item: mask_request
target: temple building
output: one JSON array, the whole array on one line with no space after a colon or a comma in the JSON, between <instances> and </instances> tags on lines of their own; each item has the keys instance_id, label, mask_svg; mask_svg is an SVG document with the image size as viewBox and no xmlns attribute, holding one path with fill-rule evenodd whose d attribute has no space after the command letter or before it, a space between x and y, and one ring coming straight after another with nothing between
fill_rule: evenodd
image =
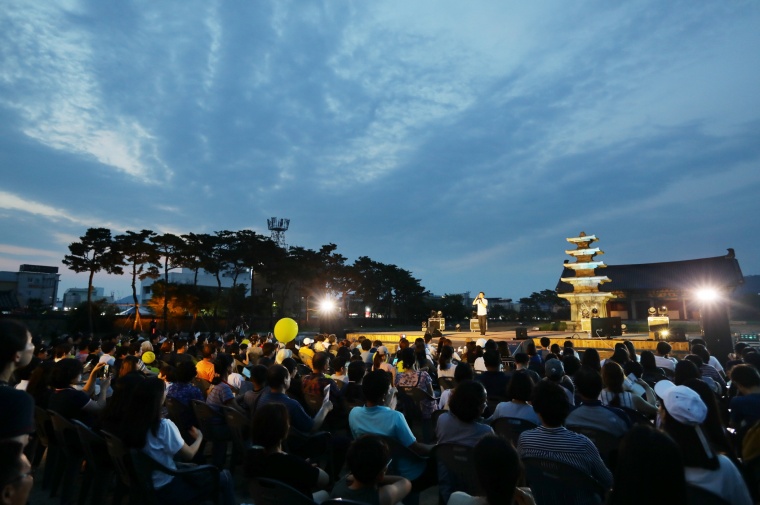
<instances>
[{"instance_id":1,"label":"temple building","mask_svg":"<svg viewBox=\"0 0 760 505\"><path fill-rule=\"evenodd\" d=\"M712 289L727 298L739 286L745 281L733 249L728 249L728 254L716 257L669 262L626 265L604 265L596 275L599 282L597 292L609 294L609 298L605 300L605 308L598 311L612 317L619 317L623 320L646 320L651 306L660 309L667 308L667 314L671 320L700 320L698 297L699 290ZM572 280L579 273L576 265L566 263L556 288L557 293L564 298L575 291ZM583 257L587 266L594 266L588 257ZM586 240L596 237L582 237Z\"/></svg>"}]
</instances>

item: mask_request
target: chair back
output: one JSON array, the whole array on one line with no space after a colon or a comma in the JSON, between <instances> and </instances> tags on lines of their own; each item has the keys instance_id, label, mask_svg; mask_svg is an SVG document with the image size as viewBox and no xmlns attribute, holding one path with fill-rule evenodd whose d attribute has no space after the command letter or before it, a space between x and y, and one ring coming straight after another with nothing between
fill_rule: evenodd
<instances>
[{"instance_id":1,"label":"chair back","mask_svg":"<svg viewBox=\"0 0 760 505\"><path fill-rule=\"evenodd\" d=\"M496 435L501 436L512 441L516 447L520 434L525 431L539 427L537 425L529 421L520 418L506 417L495 419L491 424L491 425Z\"/></svg>"},{"instance_id":2,"label":"chair back","mask_svg":"<svg viewBox=\"0 0 760 505\"><path fill-rule=\"evenodd\" d=\"M199 377L195 377L192 381L192 384L199 388L203 394L205 398L208 394L208 391L211 387L211 383L207 380Z\"/></svg>"},{"instance_id":3,"label":"chair back","mask_svg":"<svg viewBox=\"0 0 760 505\"><path fill-rule=\"evenodd\" d=\"M164 404L167 409L168 417L178 428L183 438L187 442L192 443L192 437L188 435L189 428L197 423L193 409L174 398L167 397Z\"/></svg>"},{"instance_id":4,"label":"chair back","mask_svg":"<svg viewBox=\"0 0 760 505\"><path fill-rule=\"evenodd\" d=\"M454 378L449 376L443 377L438 376L438 384L441 391L454 388Z\"/></svg>"},{"instance_id":5,"label":"chair back","mask_svg":"<svg viewBox=\"0 0 760 505\"><path fill-rule=\"evenodd\" d=\"M474 496L482 494L478 480L473 453L473 447L454 444L444 443L435 446L434 455L438 463L438 478L439 484L445 482L446 486L444 500L448 501L450 494L455 491L462 491Z\"/></svg>"},{"instance_id":6,"label":"chair back","mask_svg":"<svg viewBox=\"0 0 760 505\"><path fill-rule=\"evenodd\" d=\"M221 416L211 407L204 402L199 400L192 400L192 407L195 417L199 424L198 426L206 439L211 441L213 430L212 425L220 420Z\"/></svg>"},{"instance_id":7,"label":"chair back","mask_svg":"<svg viewBox=\"0 0 760 505\"><path fill-rule=\"evenodd\" d=\"M385 473L392 475L402 475L397 465L401 459L416 460L423 462L427 462L428 458L419 455L407 447L403 446L397 439L383 436L382 438L387 444L390 450L392 460L387 472Z\"/></svg>"},{"instance_id":8,"label":"chair back","mask_svg":"<svg viewBox=\"0 0 760 505\"><path fill-rule=\"evenodd\" d=\"M606 491L601 484L585 472L573 466L544 458L522 458L527 482L533 492L534 498L537 505L552 505L558 503L571 505L575 503L592 504L602 504Z\"/></svg>"},{"instance_id":9,"label":"chair back","mask_svg":"<svg viewBox=\"0 0 760 505\"><path fill-rule=\"evenodd\" d=\"M196 484L197 492L190 504L210 503L217 503L219 496L219 472L217 468L211 465L201 465L179 470L174 470L166 467L139 449L130 449L127 454L133 479L140 492L140 503L148 505L161 505L161 501L155 491L153 476L154 470L188 482ZM202 482L203 486L198 486L198 482Z\"/></svg>"},{"instance_id":10,"label":"chair back","mask_svg":"<svg viewBox=\"0 0 760 505\"><path fill-rule=\"evenodd\" d=\"M55 437L51 419L48 411L38 406L35 406L35 425L37 437L44 447L48 447L51 442L55 443L54 437Z\"/></svg>"},{"instance_id":11,"label":"chair back","mask_svg":"<svg viewBox=\"0 0 760 505\"><path fill-rule=\"evenodd\" d=\"M130 468L130 463L127 450L124 444L120 438L106 431L101 432L106 444L109 456L116 471L120 479L124 485L131 489L132 480Z\"/></svg>"},{"instance_id":12,"label":"chair back","mask_svg":"<svg viewBox=\"0 0 760 505\"><path fill-rule=\"evenodd\" d=\"M248 418L239 411L231 407L223 406L222 411L226 422L231 432L234 446L237 453L242 456L247 448L251 445L250 428L250 423Z\"/></svg>"},{"instance_id":13,"label":"chair back","mask_svg":"<svg viewBox=\"0 0 760 505\"><path fill-rule=\"evenodd\" d=\"M617 458L617 454L621 438L615 436L608 432L594 428L582 426L566 426L569 430L583 435L590 439L596 447L602 459L608 468L614 470L615 465Z\"/></svg>"},{"instance_id":14,"label":"chair back","mask_svg":"<svg viewBox=\"0 0 760 505\"><path fill-rule=\"evenodd\" d=\"M109 455L108 447L104 438L80 421L74 420L72 422L79 437L86 461L96 470L99 472L103 471L114 470L113 463Z\"/></svg>"},{"instance_id":15,"label":"chair back","mask_svg":"<svg viewBox=\"0 0 760 505\"><path fill-rule=\"evenodd\" d=\"M256 505L316 505L312 498L303 494L294 488L280 481L272 479L260 478L250 480L250 490L253 500Z\"/></svg>"},{"instance_id":16,"label":"chair back","mask_svg":"<svg viewBox=\"0 0 760 505\"><path fill-rule=\"evenodd\" d=\"M57 442L58 440L65 455L70 458L77 458L81 461L84 457L84 452L76 428L73 423L55 411L48 410Z\"/></svg>"}]
</instances>

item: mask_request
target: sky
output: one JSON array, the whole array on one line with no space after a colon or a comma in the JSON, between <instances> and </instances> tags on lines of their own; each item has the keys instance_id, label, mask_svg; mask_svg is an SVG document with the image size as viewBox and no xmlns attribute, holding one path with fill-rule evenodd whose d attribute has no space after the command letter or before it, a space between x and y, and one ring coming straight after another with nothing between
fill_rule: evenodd
<instances>
[{"instance_id":1,"label":"sky","mask_svg":"<svg viewBox=\"0 0 760 505\"><path fill-rule=\"evenodd\" d=\"M0 11L0 270L17 271L20 264L58 265L61 274L60 297L68 287L87 287L87 275L70 272L60 260L89 227L108 227L115 233L145 229L180 234L249 229L268 236L267 217L290 218L286 244L314 249L331 242L351 263L361 255L406 269L435 295L484 291L487 296L517 299L556 286L569 245L565 239L583 232L597 235L605 264L663 262L719 256L734 248L744 275L760 274L760 3L753 1L446 1L308 1L198 0L110 2L5 0ZM131 294L128 278L99 273L94 284L119 297Z\"/></svg>"}]
</instances>

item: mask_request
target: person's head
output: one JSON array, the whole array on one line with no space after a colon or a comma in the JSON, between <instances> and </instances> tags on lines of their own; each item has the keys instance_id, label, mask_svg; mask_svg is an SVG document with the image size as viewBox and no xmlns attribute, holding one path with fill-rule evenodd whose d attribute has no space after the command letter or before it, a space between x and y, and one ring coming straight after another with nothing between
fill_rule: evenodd
<instances>
[{"instance_id":1,"label":"person's head","mask_svg":"<svg viewBox=\"0 0 760 505\"><path fill-rule=\"evenodd\" d=\"M274 354L277 349L276 345L271 342L267 342L262 345L262 356L265 357L271 358Z\"/></svg>"},{"instance_id":2,"label":"person's head","mask_svg":"<svg viewBox=\"0 0 760 505\"><path fill-rule=\"evenodd\" d=\"M390 451L385 441L380 437L373 435L363 435L355 440L350 446L346 456L346 462L349 470L356 480L365 486L371 487L382 481L390 461Z\"/></svg>"},{"instance_id":3,"label":"person's head","mask_svg":"<svg viewBox=\"0 0 760 505\"><path fill-rule=\"evenodd\" d=\"M103 354L109 354L109 355L113 354L116 348L116 344L111 340L107 340L102 343L100 347Z\"/></svg>"},{"instance_id":4,"label":"person's head","mask_svg":"<svg viewBox=\"0 0 760 505\"><path fill-rule=\"evenodd\" d=\"M508 504L512 503L516 486L523 473L522 465L517 452L513 445L504 438L492 435L488 435L480 440L473 449L473 460L478 481L489 505Z\"/></svg>"},{"instance_id":5,"label":"person's head","mask_svg":"<svg viewBox=\"0 0 760 505\"><path fill-rule=\"evenodd\" d=\"M251 425L251 433L253 445L263 446L266 452L271 452L280 447L283 441L287 438L290 426L290 420L288 411L284 404L271 402L259 407L254 414Z\"/></svg>"},{"instance_id":6,"label":"person's head","mask_svg":"<svg viewBox=\"0 0 760 505\"><path fill-rule=\"evenodd\" d=\"M529 357L527 353L522 352L518 352L514 354L514 358L516 365L527 366L529 362Z\"/></svg>"},{"instance_id":7,"label":"person's head","mask_svg":"<svg viewBox=\"0 0 760 505\"><path fill-rule=\"evenodd\" d=\"M609 505L636 505L652 503L666 503L670 505L688 505L683 458L679 447L669 435L649 425L638 424L634 426L623 438L620 443L614 477L615 484L608 501ZM652 476L656 476L656 480L668 485L653 485ZM641 468L647 468L647 472L642 472Z\"/></svg>"},{"instance_id":8,"label":"person's head","mask_svg":"<svg viewBox=\"0 0 760 505\"><path fill-rule=\"evenodd\" d=\"M538 414L544 425L548 427L557 427L562 425L570 412L570 407L565 388L552 381L542 380L534 387L532 399L533 410Z\"/></svg>"},{"instance_id":9,"label":"person's head","mask_svg":"<svg viewBox=\"0 0 760 505\"><path fill-rule=\"evenodd\" d=\"M672 437L681 449L686 467L695 467L713 470L719 467L717 458L704 435L700 426L707 419L708 409L698 393L686 386L675 384L667 380L661 380L655 384L655 392L661 398L660 427Z\"/></svg>"},{"instance_id":10,"label":"person's head","mask_svg":"<svg viewBox=\"0 0 760 505\"><path fill-rule=\"evenodd\" d=\"M559 345L559 344L554 343L556 344L552 344L549 349L551 353L552 353L556 356L560 354L561 353L561 349Z\"/></svg>"},{"instance_id":11,"label":"person's head","mask_svg":"<svg viewBox=\"0 0 760 505\"><path fill-rule=\"evenodd\" d=\"M275 364L269 367L267 375L267 385L273 390L286 390L289 386L291 377L289 371L282 365Z\"/></svg>"},{"instance_id":12,"label":"person's head","mask_svg":"<svg viewBox=\"0 0 760 505\"><path fill-rule=\"evenodd\" d=\"M697 365L692 361L685 359L678 362L675 367L674 379L675 385L681 385L689 379L697 379L701 378L701 374Z\"/></svg>"},{"instance_id":13,"label":"person's head","mask_svg":"<svg viewBox=\"0 0 760 505\"><path fill-rule=\"evenodd\" d=\"M531 356L535 356L537 353L536 347L534 343L535 342L529 341L531 342L528 342L525 348L528 355Z\"/></svg>"},{"instance_id":14,"label":"person's head","mask_svg":"<svg viewBox=\"0 0 760 505\"><path fill-rule=\"evenodd\" d=\"M608 391L619 394L623 392L623 385L625 378L623 368L616 362L607 360L602 368L601 375L604 386Z\"/></svg>"},{"instance_id":15,"label":"person's head","mask_svg":"<svg viewBox=\"0 0 760 505\"><path fill-rule=\"evenodd\" d=\"M253 366L248 367L251 375L250 379L256 388L260 388L266 385L267 381L267 377L268 371L267 367L258 364Z\"/></svg>"},{"instance_id":16,"label":"person's head","mask_svg":"<svg viewBox=\"0 0 760 505\"><path fill-rule=\"evenodd\" d=\"M403 365L404 370L411 370L416 362L416 358L415 353L413 349L408 347L403 349L399 352L399 360Z\"/></svg>"},{"instance_id":17,"label":"person's head","mask_svg":"<svg viewBox=\"0 0 760 505\"><path fill-rule=\"evenodd\" d=\"M695 354L689 354L684 357L684 360L686 360L690 361L695 364L698 368L702 366L704 362L701 357Z\"/></svg>"},{"instance_id":18,"label":"person's head","mask_svg":"<svg viewBox=\"0 0 760 505\"><path fill-rule=\"evenodd\" d=\"M217 384L221 382L226 380L230 372L230 368L234 361L232 357L226 354L218 354L214 360L214 371L215 375L214 379L211 383Z\"/></svg>"},{"instance_id":19,"label":"person's head","mask_svg":"<svg viewBox=\"0 0 760 505\"><path fill-rule=\"evenodd\" d=\"M380 370L372 371L365 375L362 384L362 391L367 402L376 405L384 405L386 396L388 395L391 385L391 377L387 372Z\"/></svg>"},{"instance_id":20,"label":"person's head","mask_svg":"<svg viewBox=\"0 0 760 505\"><path fill-rule=\"evenodd\" d=\"M130 373L138 371L139 360L140 359L133 355L125 356L120 365L118 375L120 378L125 376Z\"/></svg>"},{"instance_id":21,"label":"person's head","mask_svg":"<svg viewBox=\"0 0 760 505\"><path fill-rule=\"evenodd\" d=\"M541 346L544 348L548 348L550 346L551 342L550 338L546 337L541 337L539 341Z\"/></svg>"},{"instance_id":22,"label":"person's head","mask_svg":"<svg viewBox=\"0 0 760 505\"><path fill-rule=\"evenodd\" d=\"M468 380L457 385L453 392L449 401L450 412L461 421L469 423L474 422L481 417L486 405L486 391L482 383L472 380Z\"/></svg>"},{"instance_id":23,"label":"person's head","mask_svg":"<svg viewBox=\"0 0 760 505\"><path fill-rule=\"evenodd\" d=\"M369 351L372 347L372 342L368 339L363 339L361 343L361 347L362 351Z\"/></svg>"},{"instance_id":24,"label":"person's head","mask_svg":"<svg viewBox=\"0 0 760 505\"><path fill-rule=\"evenodd\" d=\"M659 367L657 367L654 354L650 351L646 350L641 352L640 357L640 363L644 371L654 371Z\"/></svg>"},{"instance_id":25,"label":"person's head","mask_svg":"<svg viewBox=\"0 0 760 505\"><path fill-rule=\"evenodd\" d=\"M344 356L337 356L332 359L332 369L336 374L345 375L346 371L346 366L348 359Z\"/></svg>"},{"instance_id":26,"label":"person's head","mask_svg":"<svg viewBox=\"0 0 760 505\"><path fill-rule=\"evenodd\" d=\"M597 350L593 348L589 348L584 351L581 360L581 366L586 368L590 368L598 372L601 372L601 363L600 356Z\"/></svg>"},{"instance_id":27,"label":"person's head","mask_svg":"<svg viewBox=\"0 0 760 505\"><path fill-rule=\"evenodd\" d=\"M625 364L624 369L626 376L633 374L637 378L641 378L643 373L643 367L639 362L631 360Z\"/></svg>"},{"instance_id":28,"label":"person's head","mask_svg":"<svg viewBox=\"0 0 760 505\"><path fill-rule=\"evenodd\" d=\"M129 400L129 407L124 414L121 425L120 434L127 447L142 449L146 445L148 430L157 437L161 418L162 407L164 402L166 388L163 380L152 377L138 381Z\"/></svg>"},{"instance_id":29,"label":"person's head","mask_svg":"<svg viewBox=\"0 0 760 505\"><path fill-rule=\"evenodd\" d=\"M577 371L581 368L581 363L577 356L573 354L563 354L562 359L562 363L564 367L566 375L573 377Z\"/></svg>"},{"instance_id":30,"label":"person's head","mask_svg":"<svg viewBox=\"0 0 760 505\"><path fill-rule=\"evenodd\" d=\"M629 354L630 359L632 360L636 360L636 351L633 343L629 340L625 340L623 343L625 346Z\"/></svg>"},{"instance_id":31,"label":"person's head","mask_svg":"<svg viewBox=\"0 0 760 505\"><path fill-rule=\"evenodd\" d=\"M669 343L662 341L658 342L658 343L656 347L656 351L657 355L662 356L666 356L672 351L672 347Z\"/></svg>"},{"instance_id":32,"label":"person's head","mask_svg":"<svg viewBox=\"0 0 760 505\"><path fill-rule=\"evenodd\" d=\"M610 360L614 361L623 366L630 360L629 352L625 345L621 343L616 344Z\"/></svg>"},{"instance_id":33,"label":"person's head","mask_svg":"<svg viewBox=\"0 0 760 505\"><path fill-rule=\"evenodd\" d=\"M316 352L312 360L312 368L315 373L323 373L327 368L329 360L331 355L327 352Z\"/></svg>"},{"instance_id":34,"label":"person's head","mask_svg":"<svg viewBox=\"0 0 760 505\"><path fill-rule=\"evenodd\" d=\"M523 402L529 402L532 396L534 385L533 381L527 373L522 372L518 373L513 373L506 389L507 398Z\"/></svg>"},{"instance_id":35,"label":"person's head","mask_svg":"<svg viewBox=\"0 0 760 505\"><path fill-rule=\"evenodd\" d=\"M349 382L359 383L361 382L366 370L365 364L360 360L356 361L351 361L347 368L347 373ZM386 373L388 373L382 370L377 370Z\"/></svg>"},{"instance_id":36,"label":"person's head","mask_svg":"<svg viewBox=\"0 0 760 505\"><path fill-rule=\"evenodd\" d=\"M698 379L689 379L683 384L697 393L707 408L707 415L701 427L715 450L729 454L733 454L733 447L728 437L722 418L717 396L711 388L705 381Z\"/></svg>"},{"instance_id":37,"label":"person's head","mask_svg":"<svg viewBox=\"0 0 760 505\"><path fill-rule=\"evenodd\" d=\"M484 365L488 371L498 371L501 365L501 359L498 351L494 350L488 350L483 354Z\"/></svg>"},{"instance_id":38,"label":"person's head","mask_svg":"<svg viewBox=\"0 0 760 505\"><path fill-rule=\"evenodd\" d=\"M704 363L708 364L711 356L707 348L702 344L695 344L697 345L692 345L691 352L695 355L699 356Z\"/></svg>"},{"instance_id":39,"label":"person's head","mask_svg":"<svg viewBox=\"0 0 760 505\"><path fill-rule=\"evenodd\" d=\"M57 389L67 388L74 383L78 382L83 370L83 364L77 359L65 358L55 363L52 370L50 383L52 388Z\"/></svg>"},{"instance_id":40,"label":"person's head","mask_svg":"<svg viewBox=\"0 0 760 505\"><path fill-rule=\"evenodd\" d=\"M404 337L401 337L398 343L398 347L399 349L403 349L408 348L410 344L408 340Z\"/></svg>"},{"instance_id":41,"label":"person's head","mask_svg":"<svg viewBox=\"0 0 760 505\"><path fill-rule=\"evenodd\" d=\"M454 372L454 380L455 384L459 384L467 380L474 379L474 372L471 366L467 365L457 366Z\"/></svg>"},{"instance_id":42,"label":"person's head","mask_svg":"<svg viewBox=\"0 0 760 505\"><path fill-rule=\"evenodd\" d=\"M214 345L210 344L204 344L202 348L202 358L210 361L213 360L213 359L216 354L216 348Z\"/></svg>"},{"instance_id":43,"label":"person's head","mask_svg":"<svg viewBox=\"0 0 760 505\"><path fill-rule=\"evenodd\" d=\"M3 370L10 365L13 370L24 367L30 363L34 352L34 345L32 341L32 336L26 326L19 322L14 320L0 320L0 370Z\"/></svg>"},{"instance_id":44,"label":"person's head","mask_svg":"<svg viewBox=\"0 0 760 505\"><path fill-rule=\"evenodd\" d=\"M176 368L174 377L176 382L181 383L190 383L197 375L197 369L191 362L187 361L183 361L178 363Z\"/></svg>"},{"instance_id":45,"label":"person's head","mask_svg":"<svg viewBox=\"0 0 760 505\"><path fill-rule=\"evenodd\" d=\"M731 381L736 384L739 389L743 392L751 389L760 387L760 372L755 368L749 365L741 364L733 367L730 372Z\"/></svg>"},{"instance_id":46,"label":"person's head","mask_svg":"<svg viewBox=\"0 0 760 505\"><path fill-rule=\"evenodd\" d=\"M0 500L3 505L26 505L29 500L29 496L34 482L31 471L32 467L29 461L23 452L23 444L15 440L2 440L0 443Z\"/></svg>"},{"instance_id":47,"label":"person's head","mask_svg":"<svg viewBox=\"0 0 760 505\"><path fill-rule=\"evenodd\" d=\"M603 388L603 383L601 375L591 368L582 368L574 375L574 383L577 393L585 400L596 400L599 396Z\"/></svg>"},{"instance_id":48,"label":"person's head","mask_svg":"<svg viewBox=\"0 0 760 505\"><path fill-rule=\"evenodd\" d=\"M557 382L559 382L565 374L563 365L561 361L555 358L546 361L544 366L545 370L545 377L550 380Z\"/></svg>"}]
</instances>

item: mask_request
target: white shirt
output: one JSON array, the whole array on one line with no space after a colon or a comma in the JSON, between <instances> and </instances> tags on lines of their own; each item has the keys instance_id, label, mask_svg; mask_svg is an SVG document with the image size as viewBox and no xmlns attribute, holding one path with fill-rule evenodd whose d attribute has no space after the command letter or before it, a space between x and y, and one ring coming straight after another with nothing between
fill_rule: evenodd
<instances>
[{"instance_id":1,"label":"white shirt","mask_svg":"<svg viewBox=\"0 0 760 505\"><path fill-rule=\"evenodd\" d=\"M166 467L171 469L176 470L176 464L174 460L174 455L183 447L184 443L178 428L173 422L167 419L161 419L157 434L157 436L153 436L152 430L149 429L146 440L146 444L143 449L143 452ZM153 474L154 487L158 488L168 484L174 478L164 473L156 471Z\"/></svg>"},{"instance_id":2,"label":"white shirt","mask_svg":"<svg viewBox=\"0 0 760 505\"><path fill-rule=\"evenodd\" d=\"M671 369L669 370L675 371L675 361L671 358L667 358L655 355L655 362L657 367Z\"/></svg>"},{"instance_id":3,"label":"white shirt","mask_svg":"<svg viewBox=\"0 0 760 505\"><path fill-rule=\"evenodd\" d=\"M477 305L477 314L478 316L487 315L487 310L488 300L484 298L480 299L476 298L474 302L473 301L473 305Z\"/></svg>"}]
</instances>

